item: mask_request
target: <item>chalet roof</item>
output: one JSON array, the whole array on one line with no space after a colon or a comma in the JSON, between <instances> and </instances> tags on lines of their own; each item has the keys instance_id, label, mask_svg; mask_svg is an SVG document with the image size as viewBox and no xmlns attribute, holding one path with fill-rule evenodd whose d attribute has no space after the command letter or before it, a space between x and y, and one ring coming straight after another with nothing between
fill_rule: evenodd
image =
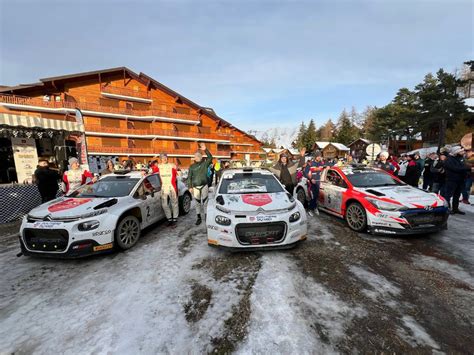
<instances>
[{"instance_id":1,"label":"chalet roof","mask_svg":"<svg viewBox=\"0 0 474 355\"><path fill-rule=\"evenodd\" d=\"M59 76L43 78L37 83L27 84L23 84L15 86L5 87L0 87L0 92L8 92L13 93L25 89L40 88L45 87L45 84L54 82L79 78L93 77L102 74L118 73L122 72L146 85L152 84L154 87L166 92L177 99L195 108L204 112L213 119L219 122L224 126L229 127L236 130L254 140L261 143L255 136L251 135L246 132L239 129L227 121L217 115L213 109L208 107L203 107L180 94L149 76L141 72L138 74L126 67L113 67L115 68L110 68L92 71Z\"/></svg>"},{"instance_id":2,"label":"chalet roof","mask_svg":"<svg viewBox=\"0 0 474 355\"><path fill-rule=\"evenodd\" d=\"M359 141L361 141L367 144L370 144L371 142L370 140L362 138L359 138L355 140L349 144L348 143L348 147L350 147L355 143Z\"/></svg>"},{"instance_id":3,"label":"chalet roof","mask_svg":"<svg viewBox=\"0 0 474 355\"><path fill-rule=\"evenodd\" d=\"M325 148L330 142L324 141L317 141L316 140L315 145L317 145L318 148L321 149Z\"/></svg>"},{"instance_id":4,"label":"chalet roof","mask_svg":"<svg viewBox=\"0 0 474 355\"><path fill-rule=\"evenodd\" d=\"M333 146L337 149L341 151L349 151L350 149L348 147L341 143L337 143L331 142L332 143L328 143Z\"/></svg>"}]
</instances>

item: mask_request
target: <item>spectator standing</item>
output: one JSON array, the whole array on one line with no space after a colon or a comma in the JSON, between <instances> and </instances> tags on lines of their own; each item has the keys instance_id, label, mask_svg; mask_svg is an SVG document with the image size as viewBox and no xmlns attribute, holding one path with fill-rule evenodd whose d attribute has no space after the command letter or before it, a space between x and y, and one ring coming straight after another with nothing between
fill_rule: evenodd
<instances>
[{"instance_id":1,"label":"spectator standing","mask_svg":"<svg viewBox=\"0 0 474 355\"><path fill-rule=\"evenodd\" d=\"M470 205L469 198L474 178L474 153L471 149L466 152L465 163L470 170L471 171L468 171L466 179L464 188L462 192L462 198L463 196L462 203Z\"/></svg>"},{"instance_id":2,"label":"spectator standing","mask_svg":"<svg viewBox=\"0 0 474 355\"><path fill-rule=\"evenodd\" d=\"M432 191L433 179L431 168L436 156L436 152L435 154L434 152L429 154L429 155L426 160L425 158L423 170L423 183L422 187L424 191L425 190Z\"/></svg>"},{"instance_id":3,"label":"spectator standing","mask_svg":"<svg viewBox=\"0 0 474 355\"><path fill-rule=\"evenodd\" d=\"M60 176L58 172L49 168L49 162L45 159L41 159L38 164L38 168L34 171L34 180L38 187L41 197L43 203L50 201L56 198L57 193L59 189L58 182L60 180Z\"/></svg>"},{"instance_id":4,"label":"spectator standing","mask_svg":"<svg viewBox=\"0 0 474 355\"><path fill-rule=\"evenodd\" d=\"M208 188L207 173L209 165L212 163L212 155L206 148L205 143L199 143L200 150L194 154L194 163L190 166L188 174L188 187L196 202L196 210L197 218L196 225L200 225L205 217L208 199ZM203 158L203 153L206 153L206 158Z\"/></svg>"},{"instance_id":5,"label":"spectator standing","mask_svg":"<svg viewBox=\"0 0 474 355\"><path fill-rule=\"evenodd\" d=\"M406 154L402 154L401 156L398 164L399 164L398 176L401 180L405 182L405 177L408 164L408 162Z\"/></svg>"},{"instance_id":6,"label":"spectator standing","mask_svg":"<svg viewBox=\"0 0 474 355\"><path fill-rule=\"evenodd\" d=\"M109 159L106 163L106 167L101 171L101 176L107 175L109 174L113 174L115 171L114 165L113 161Z\"/></svg>"},{"instance_id":7,"label":"spectator standing","mask_svg":"<svg viewBox=\"0 0 474 355\"><path fill-rule=\"evenodd\" d=\"M413 186L414 187L418 187L419 177L419 170L417 164L415 160L415 155L411 154L413 155L408 155L407 160L408 161L404 180L403 181L409 185Z\"/></svg>"},{"instance_id":8,"label":"spectator standing","mask_svg":"<svg viewBox=\"0 0 474 355\"><path fill-rule=\"evenodd\" d=\"M286 190L292 195L293 195L294 186L296 185L296 176L297 168L300 168L304 165L306 149L304 148L300 150L300 158L298 164L291 162L289 162L287 154L281 154L278 162L270 169L285 187Z\"/></svg>"},{"instance_id":9,"label":"spectator standing","mask_svg":"<svg viewBox=\"0 0 474 355\"><path fill-rule=\"evenodd\" d=\"M431 191L435 193L440 193L438 194L444 195L445 184L446 180L446 175L444 167L444 163L447 158L445 152L440 152L439 158L436 154L430 168L432 176L432 187Z\"/></svg>"},{"instance_id":10,"label":"spectator standing","mask_svg":"<svg viewBox=\"0 0 474 355\"><path fill-rule=\"evenodd\" d=\"M97 180L92 173L87 170L83 169L80 167L78 159L74 157L69 159L69 165L70 169L63 174L64 192L67 193L72 190L74 190L80 186L86 183L88 177L94 182Z\"/></svg>"},{"instance_id":11,"label":"spectator standing","mask_svg":"<svg viewBox=\"0 0 474 355\"><path fill-rule=\"evenodd\" d=\"M445 195L443 196L450 205L452 214L459 214L463 215L466 213L459 210L459 200L464 187L467 174L471 169L464 164L464 149L460 146L455 146L450 149L450 153L445 162L446 180L446 184Z\"/></svg>"},{"instance_id":12,"label":"spectator standing","mask_svg":"<svg viewBox=\"0 0 474 355\"><path fill-rule=\"evenodd\" d=\"M305 169L305 175L309 182L310 186L310 193L311 197L309 205L308 213L311 217L315 214L319 214L317 207L319 195L320 187L321 172L327 165L322 159L321 151L317 150L314 155L314 159L308 163Z\"/></svg>"},{"instance_id":13,"label":"spectator standing","mask_svg":"<svg viewBox=\"0 0 474 355\"><path fill-rule=\"evenodd\" d=\"M161 197L162 207L165 213L166 219L167 217L169 227L175 227L179 213L177 178L177 170L176 165L168 161L168 157L166 153L162 153L160 156L161 163L157 165L157 172L159 172L161 180Z\"/></svg>"},{"instance_id":14,"label":"spectator standing","mask_svg":"<svg viewBox=\"0 0 474 355\"><path fill-rule=\"evenodd\" d=\"M385 151L384 151L379 154L378 161L376 161L375 166L376 167L385 171L393 175L395 170L393 165L388 161L389 153Z\"/></svg>"}]
</instances>

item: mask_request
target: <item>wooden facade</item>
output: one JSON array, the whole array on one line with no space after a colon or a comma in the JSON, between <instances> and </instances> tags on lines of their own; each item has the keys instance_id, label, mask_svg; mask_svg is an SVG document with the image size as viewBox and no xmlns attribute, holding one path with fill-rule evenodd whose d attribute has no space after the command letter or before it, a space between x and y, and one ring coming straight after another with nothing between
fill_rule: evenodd
<instances>
[{"instance_id":1,"label":"wooden facade","mask_svg":"<svg viewBox=\"0 0 474 355\"><path fill-rule=\"evenodd\" d=\"M37 83L12 87L1 87L0 92L0 112L59 120L74 120L76 109L80 110L83 115L87 146L89 156L118 156L121 160L130 157L139 162L146 162L162 153L167 153L171 160L183 167L189 166L200 141L205 142L211 152L217 159L239 161L247 160L254 161L262 160L262 143L252 136L240 130L215 114L213 110L202 107L170 89L143 73L137 74L126 68L123 67L43 79Z\"/></svg>"}]
</instances>

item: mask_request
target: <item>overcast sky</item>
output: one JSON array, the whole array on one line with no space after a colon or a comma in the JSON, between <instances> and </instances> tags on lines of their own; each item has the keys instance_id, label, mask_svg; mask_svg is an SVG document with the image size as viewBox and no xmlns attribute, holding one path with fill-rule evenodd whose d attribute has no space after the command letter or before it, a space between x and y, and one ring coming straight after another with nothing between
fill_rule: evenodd
<instances>
[{"instance_id":1,"label":"overcast sky","mask_svg":"<svg viewBox=\"0 0 474 355\"><path fill-rule=\"evenodd\" d=\"M11 85L36 81L40 78L125 65L137 72L143 72L200 104L213 107L218 114L243 129L289 126L314 118L319 126L331 116L334 120L341 110L353 106L360 110L369 105L383 105L392 99L399 87L413 87L428 72L433 72L442 67L448 70L459 68L465 60L474 59L473 1L417 1L413 0L329 1L141 1L0 0L0 84Z\"/></svg>"}]
</instances>

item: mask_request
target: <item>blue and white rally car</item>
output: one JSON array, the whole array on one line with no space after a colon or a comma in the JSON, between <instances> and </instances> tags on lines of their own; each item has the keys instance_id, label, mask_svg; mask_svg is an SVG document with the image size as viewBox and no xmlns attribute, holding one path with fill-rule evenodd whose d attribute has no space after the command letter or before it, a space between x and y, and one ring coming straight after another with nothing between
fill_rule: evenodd
<instances>
[{"instance_id":1,"label":"blue and white rally car","mask_svg":"<svg viewBox=\"0 0 474 355\"><path fill-rule=\"evenodd\" d=\"M83 185L65 196L43 204L35 208L23 219L20 231L20 243L23 254L54 257L79 257L107 251L115 247L124 250L133 247L138 241L142 230L165 217L161 202L161 181L158 173L145 176L140 171L133 171L102 176L96 183ZM181 214L186 214L190 211L192 198L184 183L178 180L179 199Z\"/></svg>"},{"instance_id":2,"label":"blue and white rally car","mask_svg":"<svg viewBox=\"0 0 474 355\"><path fill-rule=\"evenodd\" d=\"M264 169L252 168L225 170L213 198L209 201L206 220L208 240L209 245L224 248L246 250L267 248L274 249L288 248L307 238L307 224L306 215L303 205L286 192L284 188L272 173Z\"/></svg>"}]
</instances>

